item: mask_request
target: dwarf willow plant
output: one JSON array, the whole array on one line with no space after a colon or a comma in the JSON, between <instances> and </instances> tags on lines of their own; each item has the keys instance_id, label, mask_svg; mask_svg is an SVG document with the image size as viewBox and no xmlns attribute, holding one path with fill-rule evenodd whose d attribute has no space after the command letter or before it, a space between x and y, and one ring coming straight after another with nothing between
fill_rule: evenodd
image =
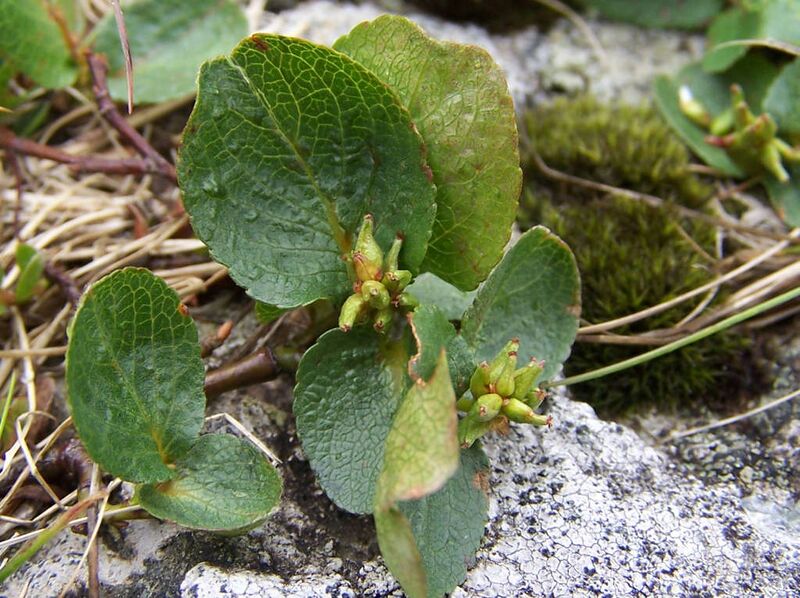
<instances>
[{"instance_id":1,"label":"dwarf willow plant","mask_svg":"<svg viewBox=\"0 0 800 598\"><path fill-rule=\"evenodd\" d=\"M410 596L437 596L449 591L466 577L466 563L477 549L487 517L487 459L477 439L488 430L508 428L510 419L540 425L548 420L532 412L541 399L534 382L553 376L567 356L577 330L579 285L575 262L567 246L543 227L528 230L505 255L521 185L514 108L499 66L480 48L433 41L405 18L383 17L360 25L329 48L298 39L260 34L244 39L229 55L205 63L200 72L197 102L185 130L178 171L185 204L196 233L268 315L324 299L341 306L339 328L326 332L304 355L298 369L293 410L302 446L326 493L340 507L354 513L373 513L384 560ZM444 289L451 300L447 315L426 301ZM466 413L459 425L458 406ZM425 271L425 280L411 281ZM450 320L460 320L459 332Z\"/></svg>"}]
</instances>

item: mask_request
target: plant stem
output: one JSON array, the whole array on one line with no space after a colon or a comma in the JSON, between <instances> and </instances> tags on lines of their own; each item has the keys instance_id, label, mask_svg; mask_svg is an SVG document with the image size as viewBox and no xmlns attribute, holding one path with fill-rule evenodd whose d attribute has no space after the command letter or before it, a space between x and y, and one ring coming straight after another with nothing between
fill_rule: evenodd
<instances>
[{"instance_id":1,"label":"plant stem","mask_svg":"<svg viewBox=\"0 0 800 598\"><path fill-rule=\"evenodd\" d=\"M585 373L544 384L543 387L565 386L588 381L619 372L632 367L645 363L715 334L800 296L800 286L780 295L725 319L713 325L698 331L686 337L629 359Z\"/></svg>"},{"instance_id":2,"label":"plant stem","mask_svg":"<svg viewBox=\"0 0 800 598\"><path fill-rule=\"evenodd\" d=\"M211 399L227 391L274 379L280 371L274 357L269 349L263 349L239 361L221 367L206 374L204 389L207 398Z\"/></svg>"},{"instance_id":3,"label":"plant stem","mask_svg":"<svg viewBox=\"0 0 800 598\"><path fill-rule=\"evenodd\" d=\"M7 397L3 406L2 415L0 418L0 443L2 440L3 433L7 422L7 419L16 385L16 370L12 370Z\"/></svg>"}]
</instances>

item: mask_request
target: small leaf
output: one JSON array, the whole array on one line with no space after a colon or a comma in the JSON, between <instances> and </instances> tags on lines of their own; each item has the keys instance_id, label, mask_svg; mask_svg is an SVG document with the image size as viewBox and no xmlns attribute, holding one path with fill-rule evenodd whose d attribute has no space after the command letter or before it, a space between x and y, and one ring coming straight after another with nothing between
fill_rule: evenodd
<instances>
[{"instance_id":1,"label":"small leaf","mask_svg":"<svg viewBox=\"0 0 800 598\"><path fill-rule=\"evenodd\" d=\"M459 444L457 436L457 418L454 394L450 378L445 351L441 350L434 370L428 379L418 378L409 390L395 417L387 438L383 466L376 493L375 511L384 510L401 500L419 499L440 489L459 467Z\"/></svg>"},{"instance_id":2,"label":"small leaf","mask_svg":"<svg viewBox=\"0 0 800 598\"><path fill-rule=\"evenodd\" d=\"M470 306L476 295L476 291L462 291L434 274L427 272L417 276L407 290L419 299L420 303L435 305L450 320L460 320L466 310Z\"/></svg>"},{"instance_id":3,"label":"small leaf","mask_svg":"<svg viewBox=\"0 0 800 598\"><path fill-rule=\"evenodd\" d=\"M707 34L709 51L703 56L702 65L707 72L721 72L727 69L747 53L748 48L743 46L736 46L720 48L714 48L719 44L738 39L749 39L757 36L760 24L759 13L742 9L737 7L723 12L716 17L709 28Z\"/></svg>"},{"instance_id":4,"label":"small leaf","mask_svg":"<svg viewBox=\"0 0 800 598\"><path fill-rule=\"evenodd\" d=\"M0 0L0 58L7 60L40 85L50 88L59 88L72 84L77 74L77 70L63 35L48 11L46 0Z\"/></svg>"},{"instance_id":5,"label":"small leaf","mask_svg":"<svg viewBox=\"0 0 800 598\"><path fill-rule=\"evenodd\" d=\"M159 484L148 484L137 488L137 497L142 507L156 517L169 520L189 528L216 531L246 531L261 523L279 502L282 485L278 472L251 443L230 435L212 434L199 437L187 454L176 462L175 478Z\"/></svg>"},{"instance_id":6,"label":"small leaf","mask_svg":"<svg viewBox=\"0 0 800 598\"><path fill-rule=\"evenodd\" d=\"M432 375L442 348L446 350L449 372L456 396L460 396L466 390L475 367L474 353L438 308L432 305L421 305L412 315L410 321L419 351L409 362L409 370L413 376L427 379Z\"/></svg>"},{"instance_id":7,"label":"small leaf","mask_svg":"<svg viewBox=\"0 0 800 598\"><path fill-rule=\"evenodd\" d=\"M195 441L203 421L205 400L203 390L204 370L196 328L192 319L181 312L179 296L160 279L145 269L128 268L112 273L94 284L84 295L69 329L69 343L66 359L66 376L68 400L75 426L91 458L112 475L135 482L156 482L172 478L175 473L168 465L183 457Z\"/></svg>"},{"instance_id":8,"label":"small leaf","mask_svg":"<svg viewBox=\"0 0 800 598\"><path fill-rule=\"evenodd\" d=\"M395 507L374 513L379 545L386 564L401 584L409 598L436 597L451 591L466 578L466 563L473 557L479 546L488 517L488 461L478 443L461 452L459 469L441 490L423 499L404 502Z\"/></svg>"},{"instance_id":9,"label":"small leaf","mask_svg":"<svg viewBox=\"0 0 800 598\"><path fill-rule=\"evenodd\" d=\"M478 361L491 360L511 338L518 337L520 341L519 362L524 364L532 357L545 362L544 379L552 378L568 356L577 332L580 303L580 283L575 259L566 244L544 227L536 227L526 232L507 253L480 289L474 303L466 313L462 322L462 336L475 351Z\"/></svg>"},{"instance_id":10,"label":"small leaf","mask_svg":"<svg viewBox=\"0 0 800 598\"><path fill-rule=\"evenodd\" d=\"M434 187L427 178L421 138L414 130L409 114L382 81L341 53L302 40L259 34L246 39L228 56L210 61L201 68L197 103L185 131L178 176L196 233L208 244L215 259L228 266L232 277L254 298L284 308L307 304L319 298L343 299L350 288L344 256L349 254L354 235L367 212L374 216L377 243L386 251L398 233L405 237L401 261L406 269L417 271L425 254L435 212Z\"/></svg>"},{"instance_id":11,"label":"small leaf","mask_svg":"<svg viewBox=\"0 0 800 598\"><path fill-rule=\"evenodd\" d=\"M259 301L255 301L255 313L258 320L261 324L268 324L275 320L288 310L283 308L279 308L269 304Z\"/></svg>"},{"instance_id":12,"label":"small leaf","mask_svg":"<svg viewBox=\"0 0 800 598\"><path fill-rule=\"evenodd\" d=\"M156 103L191 94L195 89L197 72L203 61L230 51L247 33L246 17L236 3L230 0L194 0L190 2L154 0L140 0L125 7L125 20L134 66L134 88L136 103ZM120 101L127 100L127 86L124 60L114 15L110 12L97 26L95 50L106 55L109 62L109 89L113 98Z\"/></svg>"},{"instance_id":13,"label":"small leaf","mask_svg":"<svg viewBox=\"0 0 800 598\"><path fill-rule=\"evenodd\" d=\"M20 304L27 301L34 295L37 284L40 280L44 271L44 261L40 253L33 246L22 243L17 246L16 253L16 262L20 272L15 288L15 301Z\"/></svg>"},{"instance_id":14,"label":"small leaf","mask_svg":"<svg viewBox=\"0 0 800 598\"><path fill-rule=\"evenodd\" d=\"M487 275L500 258L514 220L521 184L514 108L503 73L488 53L479 47L434 40L415 24L403 17L383 16L372 21L360 24L334 44L334 48L345 53L368 68L395 90L407 107L426 144L429 162L437 188L437 213L429 248L421 269L430 271L461 289L474 289Z\"/></svg>"},{"instance_id":15,"label":"small leaf","mask_svg":"<svg viewBox=\"0 0 800 598\"><path fill-rule=\"evenodd\" d=\"M652 28L666 28L689 29L700 27L720 12L725 0L647 0L635 2L628 0L583 0L587 5L598 10L602 15L610 19Z\"/></svg>"},{"instance_id":16,"label":"small leaf","mask_svg":"<svg viewBox=\"0 0 800 598\"><path fill-rule=\"evenodd\" d=\"M800 96L800 60L795 60L782 69L769 88L763 103L764 111L770 114L775 120L781 133L791 135L800 135L800 105L797 100Z\"/></svg>"}]
</instances>

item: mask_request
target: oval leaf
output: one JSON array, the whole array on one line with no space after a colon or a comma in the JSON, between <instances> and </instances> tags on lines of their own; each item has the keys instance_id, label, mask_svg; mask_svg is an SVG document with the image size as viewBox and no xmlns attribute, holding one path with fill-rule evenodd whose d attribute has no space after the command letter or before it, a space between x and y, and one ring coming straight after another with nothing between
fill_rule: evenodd
<instances>
[{"instance_id":1,"label":"oval leaf","mask_svg":"<svg viewBox=\"0 0 800 598\"><path fill-rule=\"evenodd\" d=\"M77 70L61 31L48 10L47 3L43 0L0 0L0 60L8 60L19 70L41 85L50 88L60 88L71 84L75 79Z\"/></svg>"},{"instance_id":2,"label":"oval leaf","mask_svg":"<svg viewBox=\"0 0 800 598\"><path fill-rule=\"evenodd\" d=\"M386 441L384 461L376 495L376 511L385 510L401 500L419 499L440 489L459 467L459 443L457 433L456 399L450 378L445 351L441 349L435 368L429 379L418 378L409 390L395 417Z\"/></svg>"},{"instance_id":3,"label":"oval leaf","mask_svg":"<svg viewBox=\"0 0 800 598\"><path fill-rule=\"evenodd\" d=\"M91 458L112 475L135 482L154 482L170 479L175 472L167 466L182 457L195 441L203 422L205 399L203 391L204 370L196 328L193 320L182 312L178 295L160 279L145 269L127 268L110 274L93 285L84 295L70 327L66 364L67 396L75 426Z\"/></svg>"},{"instance_id":4,"label":"oval leaf","mask_svg":"<svg viewBox=\"0 0 800 598\"><path fill-rule=\"evenodd\" d=\"M371 328L358 327L347 333L337 329L327 332L304 354L298 370L293 409L296 417L297 430L305 453L327 495L340 507L355 513L371 512L378 478L382 469L386 438L391 427L393 418L408 385L406 370L408 351L402 343L391 343L379 337Z\"/></svg>"},{"instance_id":5,"label":"oval leaf","mask_svg":"<svg viewBox=\"0 0 800 598\"><path fill-rule=\"evenodd\" d=\"M553 377L568 356L577 332L580 307L580 283L575 259L566 244L544 227L536 227L523 234L515 245L510 249L479 291L474 303L466 313L462 322L462 334L467 343L474 348L478 361L491 360L511 338L518 337L520 341L519 363L526 363L531 357L546 361L542 379Z\"/></svg>"},{"instance_id":6,"label":"oval leaf","mask_svg":"<svg viewBox=\"0 0 800 598\"><path fill-rule=\"evenodd\" d=\"M216 259L229 267L231 276L255 298L279 307L294 307L323 297L340 298L350 290L344 257L366 212L375 217L377 240L386 251L398 233L405 237L401 259L408 269L417 270L425 254L435 212L434 193L420 140L407 113L390 90L371 73L342 54L305 41L273 35L255 35L241 43L230 56L206 63L201 69L198 100L185 132L178 175L197 236L207 243Z\"/></svg>"},{"instance_id":7,"label":"oval leaf","mask_svg":"<svg viewBox=\"0 0 800 598\"><path fill-rule=\"evenodd\" d=\"M401 502L398 506L374 513L379 546L387 565L410 598L438 597L451 591L466 578L466 562L473 557L479 546L488 517L488 460L477 442L469 449L460 452L460 468L438 492L420 500Z\"/></svg>"},{"instance_id":8,"label":"oval leaf","mask_svg":"<svg viewBox=\"0 0 800 598\"><path fill-rule=\"evenodd\" d=\"M515 112L503 72L486 51L478 47L433 40L411 21L398 16L382 16L371 22L363 23L335 43L334 47L360 62L393 88L407 107L426 144L429 162L437 188L436 200L438 207L429 249L422 267L464 290L474 289L486 277L502 255L514 219L521 186Z\"/></svg>"},{"instance_id":9,"label":"oval leaf","mask_svg":"<svg viewBox=\"0 0 800 598\"><path fill-rule=\"evenodd\" d=\"M429 272L425 272L416 277L407 290L420 300L420 304L433 304L445 315L448 320L460 320L466 310L473 302L476 291L462 291Z\"/></svg>"},{"instance_id":10,"label":"oval leaf","mask_svg":"<svg viewBox=\"0 0 800 598\"><path fill-rule=\"evenodd\" d=\"M137 488L137 497L142 507L156 517L169 520L189 528L216 531L245 531L262 522L279 502L283 483L277 471L252 444L237 437L219 434L202 435L187 454L176 463L176 473L174 479L158 484L149 484Z\"/></svg>"},{"instance_id":11,"label":"oval leaf","mask_svg":"<svg viewBox=\"0 0 800 598\"><path fill-rule=\"evenodd\" d=\"M378 481L384 466L387 439L398 409L408 399L406 394L412 386L412 380L420 377L416 368L430 367L430 375L434 372L439 354L456 338L454 329L432 306L428 316L415 321L414 328L417 348L407 332L399 341L377 335L369 326L357 327L345 334L339 329L327 332L303 356L297 374L298 384L295 390L294 410L298 434L310 463L327 495L339 506L352 512L367 513L373 509ZM433 426L447 428L449 420L438 409ZM445 380L448 376L437 378L436 391L445 392ZM455 399L449 387L450 412L455 416ZM408 363L414 352L420 364ZM411 401L432 399L415 395Z\"/></svg>"},{"instance_id":12,"label":"oval leaf","mask_svg":"<svg viewBox=\"0 0 800 598\"><path fill-rule=\"evenodd\" d=\"M124 16L133 62L134 90L137 103L155 103L191 94L195 89L197 72L203 61L230 51L248 31L246 17L236 3L230 0L194 0L190 2L181 1L143 0L126 6ZM109 91L114 99L122 101L127 99L127 83L124 59L113 11L109 13L97 27L95 50L107 56L109 63Z\"/></svg>"}]
</instances>

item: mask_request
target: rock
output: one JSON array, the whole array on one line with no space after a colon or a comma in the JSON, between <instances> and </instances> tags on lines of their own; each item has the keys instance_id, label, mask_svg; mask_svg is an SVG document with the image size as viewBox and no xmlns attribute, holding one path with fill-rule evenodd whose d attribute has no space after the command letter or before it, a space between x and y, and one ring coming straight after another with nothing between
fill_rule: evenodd
<instances>
[{"instance_id":1,"label":"rock","mask_svg":"<svg viewBox=\"0 0 800 598\"><path fill-rule=\"evenodd\" d=\"M551 399L549 411L556 423L549 431L516 426L508 437L490 437L486 447L492 463L490 522L481 549L465 583L452 596L573 595L793 595L800 591L800 542L795 529L776 527L774 513L781 505L743 504L736 487L722 483L708 487L623 426L598 419L590 407L558 395ZM265 525L245 536L230 538L185 531L168 524L133 522L113 551L106 543L102 551L102 579L109 595L121 597L151 595L199 598L217 596L399 596L397 585L379 560L369 518L351 516L334 508L320 492L297 447L290 418L284 447L271 446L282 459L287 492L279 509ZM32 596L56 595L80 556L83 539L67 533L57 542L49 545L27 570L11 579L7 596L15 595L27 579ZM232 400L226 405L238 417L252 407L252 397L237 411ZM262 421L261 428L275 427Z\"/></svg>"},{"instance_id":2,"label":"rock","mask_svg":"<svg viewBox=\"0 0 800 598\"><path fill-rule=\"evenodd\" d=\"M487 50L504 70L516 105L520 107L532 102L541 102L554 95L590 92L602 100L618 99L633 103L649 99L652 80L658 73L675 73L683 64L702 56L703 36L677 32L650 30L599 21L590 21L589 25L605 51L605 60L600 59L582 34L569 21L561 20L544 35L536 26L529 26L504 34L492 34L475 24L455 24L421 13L400 2L390 2L389 7L415 21L431 35L438 39L478 45ZM388 11L373 4L342 4L328 0L313 0L277 14L266 13L261 27L265 31L303 37L328 46L362 21L372 19Z\"/></svg>"}]
</instances>

